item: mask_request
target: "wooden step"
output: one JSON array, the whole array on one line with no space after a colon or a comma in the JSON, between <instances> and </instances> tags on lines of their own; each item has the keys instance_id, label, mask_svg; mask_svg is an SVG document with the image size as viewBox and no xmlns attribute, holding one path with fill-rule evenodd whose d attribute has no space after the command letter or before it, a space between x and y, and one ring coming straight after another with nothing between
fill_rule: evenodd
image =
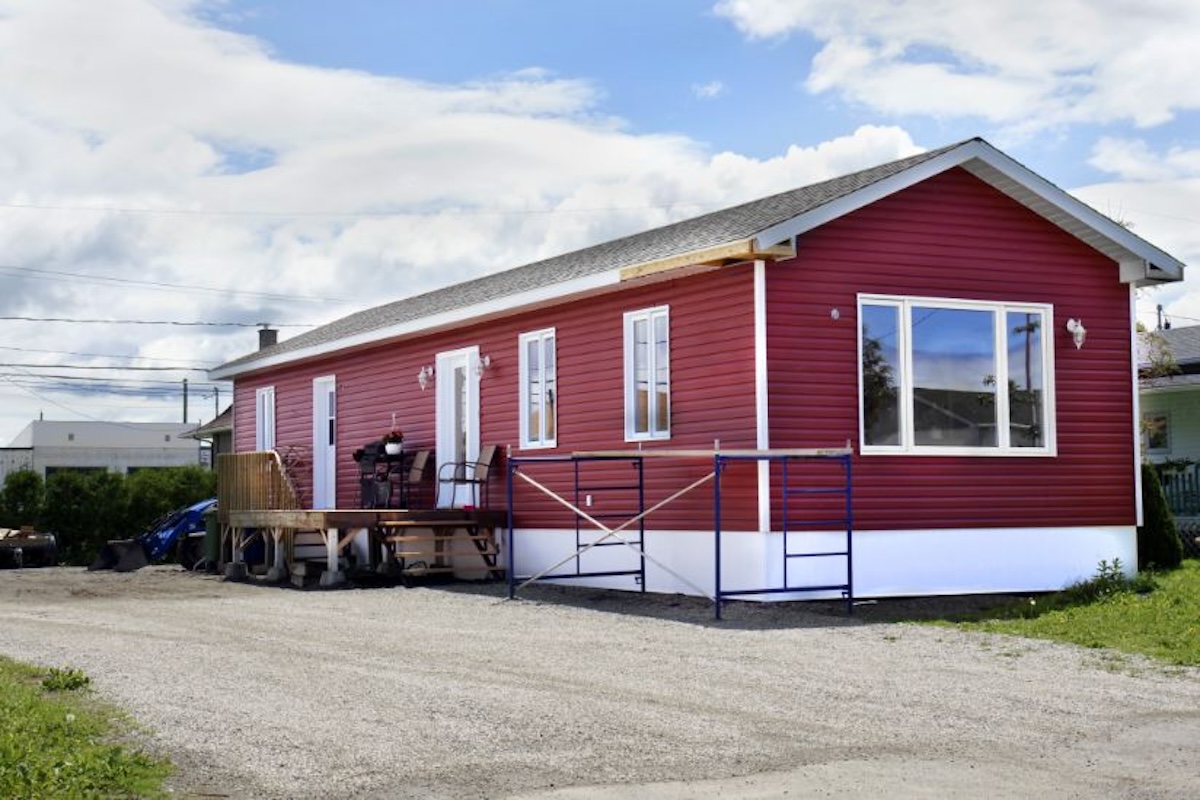
<instances>
[{"instance_id":1,"label":"wooden step","mask_svg":"<svg viewBox=\"0 0 1200 800\"><path fill-rule=\"evenodd\" d=\"M400 520L384 520L377 523L377 527L386 528L465 528L488 527L479 521L467 518L454 518L452 519L422 519Z\"/></svg>"},{"instance_id":2,"label":"wooden step","mask_svg":"<svg viewBox=\"0 0 1200 800\"><path fill-rule=\"evenodd\" d=\"M494 541L494 536L486 534L457 536L449 535L436 535L396 534L383 537L383 541L391 543L422 541L434 542L475 541Z\"/></svg>"}]
</instances>

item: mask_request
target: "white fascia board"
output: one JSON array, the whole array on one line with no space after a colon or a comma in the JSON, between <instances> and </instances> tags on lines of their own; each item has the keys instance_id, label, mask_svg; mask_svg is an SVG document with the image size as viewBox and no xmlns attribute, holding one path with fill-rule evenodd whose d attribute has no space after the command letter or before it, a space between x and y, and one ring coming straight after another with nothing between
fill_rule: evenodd
<instances>
[{"instance_id":1,"label":"white fascia board","mask_svg":"<svg viewBox=\"0 0 1200 800\"><path fill-rule=\"evenodd\" d=\"M305 348L288 351L227 368L218 368L208 372L211 380L228 380L243 374L335 353L345 350L409 335L428 332L489 316L513 313L525 307L554 302L563 302L579 294L620 285L620 270L616 269L577 279L548 285L537 289L500 297L487 301L325 342Z\"/></svg>"},{"instance_id":2,"label":"white fascia board","mask_svg":"<svg viewBox=\"0 0 1200 800\"><path fill-rule=\"evenodd\" d=\"M964 166L976 176L1077 236L1080 231L1072 231L1059 220L1027 200L1040 200L1080 226L1091 230L1117 250L1116 259L1128 268L1133 265L1142 266L1142 273L1133 283L1153 283L1182 279L1184 264L1030 170L985 142L974 140L923 163L891 176L794 218L766 229L755 236L756 246L763 248L778 244L957 166ZM1014 196L1013 189L1019 187L1025 198ZM998 176L1006 178L1014 186L1005 186ZM1161 272L1162 277L1151 276L1153 268Z\"/></svg>"}]
</instances>

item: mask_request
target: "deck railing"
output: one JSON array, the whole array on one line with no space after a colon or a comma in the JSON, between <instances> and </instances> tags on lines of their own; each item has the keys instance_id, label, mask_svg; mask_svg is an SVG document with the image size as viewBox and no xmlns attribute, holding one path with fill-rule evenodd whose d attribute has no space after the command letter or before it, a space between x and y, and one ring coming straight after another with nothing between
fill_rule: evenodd
<instances>
[{"instance_id":1,"label":"deck railing","mask_svg":"<svg viewBox=\"0 0 1200 800\"><path fill-rule=\"evenodd\" d=\"M224 524L229 522L229 512L255 510L294 510L303 508L301 500L286 472L279 454L273 450L224 454L218 455L218 477L219 519Z\"/></svg>"}]
</instances>

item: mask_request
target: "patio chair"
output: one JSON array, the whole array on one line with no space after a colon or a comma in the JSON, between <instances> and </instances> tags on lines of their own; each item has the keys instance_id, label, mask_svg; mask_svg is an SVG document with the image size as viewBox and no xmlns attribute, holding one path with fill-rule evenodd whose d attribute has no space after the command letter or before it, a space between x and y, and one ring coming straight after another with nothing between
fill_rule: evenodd
<instances>
[{"instance_id":1,"label":"patio chair","mask_svg":"<svg viewBox=\"0 0 1200 800\"><path fill-rule=\"evenodd\" d=\"M426 487L424 480L424 476L430 456L430 450L420 450L415 453L405 479L405 499L407 508L420 508L433 503L425 503Z\"/></svg>"},{"instance_id":2,"label":"patio chair","mask_svg":"<svg viewBox=\"0 0 1200 800\"><path fill-rule=\"evenodd\" d=\"M471 504L476 507L488 507L488 485L490 473L497 449L493 444L481 447L478 461L449 462L440 466L438 478L439 486L446 485L450 486L450 506L455 508L457 501L457 492L461 486L470 490Z\"/></svg>"}]
</instances>

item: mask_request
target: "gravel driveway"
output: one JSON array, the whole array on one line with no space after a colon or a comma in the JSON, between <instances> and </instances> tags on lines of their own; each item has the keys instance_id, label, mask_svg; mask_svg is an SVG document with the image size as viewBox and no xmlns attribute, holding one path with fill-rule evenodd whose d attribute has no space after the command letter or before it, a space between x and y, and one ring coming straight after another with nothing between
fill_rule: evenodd
<instances>
[{"instance_id":1,"label":"gravel driveway","mask_svg":"<svg viewBox=\"0 0 1200 800\"><path fill-rule=\"evenodd\" d=\"M150 740L181 768L171 785L179 796L255 798L554 798L1059 797L1194 798L1200 795L1200 671L1168 668L1106 652L922 626L875 622L869 609L850 621L828 606L731 604L723 622L713 622L709 605L693 599L534 586L517 602L506 601L501 586L303 591L230 583L164 566L126 575L68 568L0 572L0 653L29 662L83 668L101 694L129 711L151 731Z\"/></svg>"}]
</instances>

